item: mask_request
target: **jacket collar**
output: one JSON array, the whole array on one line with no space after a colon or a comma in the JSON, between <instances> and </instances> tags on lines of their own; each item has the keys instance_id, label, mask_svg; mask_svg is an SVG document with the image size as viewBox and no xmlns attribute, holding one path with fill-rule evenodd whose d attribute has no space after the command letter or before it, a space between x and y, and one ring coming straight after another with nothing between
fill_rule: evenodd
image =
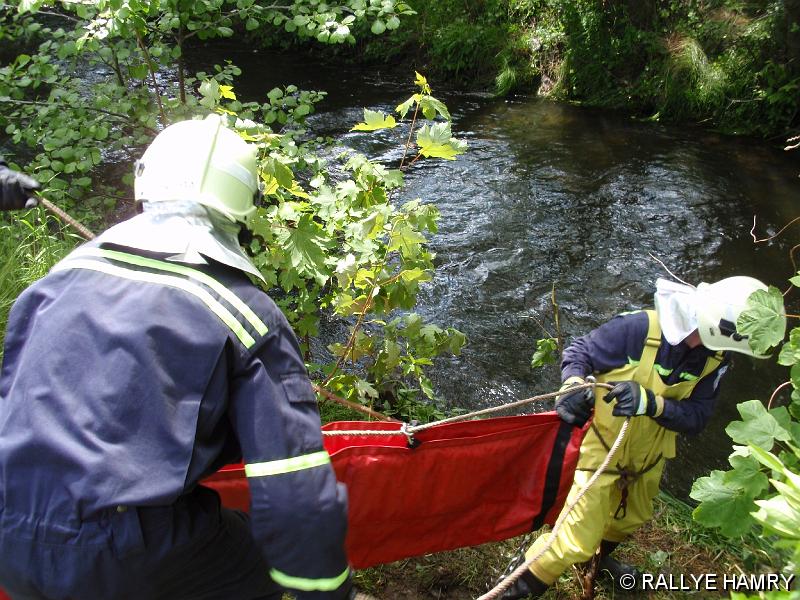
<instances>
[{"instance_id":1,"label":"jacket collar","mask_svg":"<svg viewBox=\"0 0 800 600\"><path fill-rule=\"evenodd\" d=\"M182 263L196 265L208 264L208 258L252 275L264 281L263 276L243 251L238 242L239 225L230 221L215 211L193 202L166 202L150 203L146 202L142 205L145 212L112 227L97 238L98 243L112 243L120 246L168 255L167 260Z\"/></svg>"}]
</instances>

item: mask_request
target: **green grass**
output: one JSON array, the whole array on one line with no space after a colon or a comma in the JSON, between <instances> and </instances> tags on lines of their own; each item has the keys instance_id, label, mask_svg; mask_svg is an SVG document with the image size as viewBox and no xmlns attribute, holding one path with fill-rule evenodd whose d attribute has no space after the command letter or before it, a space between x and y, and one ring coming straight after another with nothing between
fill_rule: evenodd
<instances>
[{"instance_id":1,"label":"green grass","mask_svg":"<svg viewBox=\"0 0 800 600\"><path fill-rule=\"evenodd\" d=\"M80 240L74 234L65 231L59 222L45 213L43 209L34 209L24 213L4 215L0 218L0 330L5 333L9 310L21 292L33 282L45 275L54 264L68 253Z\"/></svg>"}]
</instances>

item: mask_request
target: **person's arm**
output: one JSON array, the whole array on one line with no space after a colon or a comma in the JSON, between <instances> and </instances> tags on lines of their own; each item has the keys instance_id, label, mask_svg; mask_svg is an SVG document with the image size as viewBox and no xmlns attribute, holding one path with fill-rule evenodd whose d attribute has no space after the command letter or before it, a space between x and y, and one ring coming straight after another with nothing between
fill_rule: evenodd
<instances>
[{"instance_id":1,"label":"person's arm","mask_svg":"<svg viewBox=\"0 0 800 600\"><path fill-rule=\"evenodd\" d=\"M628 356L641 354L642 341L647 330L648 321L645 313L636 313L616 317L588 334L577 339L564 351L562 358L562 381L561 394L556 399L555 409L562 420L576 427L583 427L591 416L594 403L594 394L591 389L577 387L585 382L585 377L592 373L604 372L628 363Z\"/></svg>"},{"instance_id":2,"label":"person's arm","mask_svg":"<svg viewBox=\"0 0 800 600\"><path fill-rule=\"evenodd\" d=\"M10 169L1 155L0 157L0 210L18 210L26 208L30 208L36 205L36 200L32 193L41 186L32 178L22 173Z\"/></svg>"},{"instance_id":3,"label":"person's arm","mask_svg":"<svg viewBox=\"0 0 800 600\"><path fill-rule=\"evenodd\" d=\"M274 316L268 323L269 331L253 350L244 369L236 374L232 384L229 414L240 444L251 494L251 516L253 533L269 565L271 578L301 599L337 599L347 597L351 583L344 547L347 519L346 492L343 485L337 483L328 454L323 448L317 404L294 334L287 322L274 306Z\"/></svg>"},{"instance_id":4,"label":"person's arm","mask_svg":"<svg viewBox=\"0 0 800 600\"><path fill-rule=\"evenodd\" d=\"M674 431L693 435L699 433L705 428L712 413L719 393L719 383L728 368L727 360L722 366L712 373L699 381L689 397L679 401L668 399L663 400L664 404L662 414L655 418L656 422L667 429Z\"/></svg>"},{"instance_id":5,"label":"person's arm","mask_svg":"<svg viewBox=\"0 0 800 600\"><path fill-rule=\"evenodd\" d=\"M561 366L562 382L574 377L582 379L593 373L603 373L627 364L630 357L638 358L641 354L648 327L648 318L645 312L641 311L615 317L589 333L573 341L563 352Z\"/></svg>"}]
</instances>

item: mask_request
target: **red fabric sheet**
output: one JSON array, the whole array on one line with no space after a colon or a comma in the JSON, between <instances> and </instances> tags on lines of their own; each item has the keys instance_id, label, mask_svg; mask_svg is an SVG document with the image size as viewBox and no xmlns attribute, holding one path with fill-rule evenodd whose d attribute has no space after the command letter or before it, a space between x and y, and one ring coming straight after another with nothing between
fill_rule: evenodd
<instances>
[{"instance_id":1,"label":"red fabric sheet","mask_svg":"<svg viewBox=\"0 0 800 600\"><path fill-rule=\"evenodd\" d=\"M349 497L349 529L346 545L352 567L362 568L415 556L505 539L555 521L571 484L581 442L586 429L581 430L564 425L554 412L523 416L495 418L434 426L416 435L419 446L410 450L405 436L326 436L324 440L338 479L347 485ZM249 490L242 465L228 465L203 483L219 491L226 507L248 510ZM399 430L400 423L367 422L336 422L324 426L322 430ZM0 589L0 600L9 600Z\"/></svg>"},{"instance_id":2,"label":"red fabric sheet","mask_svg":"<svg viewBox=\"0 0 800 600\"><path fill-rule=\"evenodd\" d=\"M505 417L437 425L417 434L418 447L409 448L405 436L326 436L324 440L338 479L347 485L349 498L348 557L354 568L363 568L414 556L506 539L554 521L568 493L585 429L580 430L563 424L554 412L514 417ZM219 491L226 506L247 510L249 502L248 488L242 465L229 465L203 483ZM335 422L324 426L323 430L399 430L400 423Z\"/></svg>"}]
</instances>

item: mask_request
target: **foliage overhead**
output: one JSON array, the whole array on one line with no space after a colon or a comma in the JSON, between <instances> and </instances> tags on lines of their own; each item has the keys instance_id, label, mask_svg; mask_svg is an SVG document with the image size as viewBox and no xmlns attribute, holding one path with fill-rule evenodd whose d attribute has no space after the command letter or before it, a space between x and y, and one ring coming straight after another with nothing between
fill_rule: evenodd
<instances>
[{"instance_id":1,"label":"foliage overhead","mask_svg":"<svg viewBox=\"0 0 800 600\"><path fill-rule=\"evenodd\" d=\"M259 171L267 199L250 226L255 237L247 249L268 283L266 287L299 335L312 373L331 392L406 418L428 419L439 414L426 370L439 354L458 353L466 340L458 330L425 323L413 311L420 286L433 277L433 256L428 249L426 235L436 231L437 209L417 199L401 201L404 163L396 169L350 151L331 163L321 157L326 143L307 129L306 120L326 94L289 85L274 88L258 101L239 99L232 84L241 71L229 61L207 73L186 74L184 61L191 39L210 40L265 27L326 43L353 42L352 26L365 22L374 33L396 29L402 17L413 12L407 3L394 0L345 0L330 3L308 0L266 5L249 0L101 0L91 3L28 1L0 8L1 34L22 50L0 71L0 124L22 155L32 156L26 167L43 185L43 195L73 211L96 228L121 199L130 198L131 175L111 183L99 173L131 161L163 126L216 111L259 151ZM452 137L447 108L433 96L425 77L415 75L419 93L412 96L410 107L422 117L403 123L365 109L365 122L354 129L368 131L390 127L407 131L397 142L409 146L412 135L425 127L438 132L439 151L421 145L414 161L426 156L454 158L466 145ZM317 342L322 329L340 333L342 339L325 345ZM427 116L449 120L426 123Z\"/></svg>"}]
</instances>

